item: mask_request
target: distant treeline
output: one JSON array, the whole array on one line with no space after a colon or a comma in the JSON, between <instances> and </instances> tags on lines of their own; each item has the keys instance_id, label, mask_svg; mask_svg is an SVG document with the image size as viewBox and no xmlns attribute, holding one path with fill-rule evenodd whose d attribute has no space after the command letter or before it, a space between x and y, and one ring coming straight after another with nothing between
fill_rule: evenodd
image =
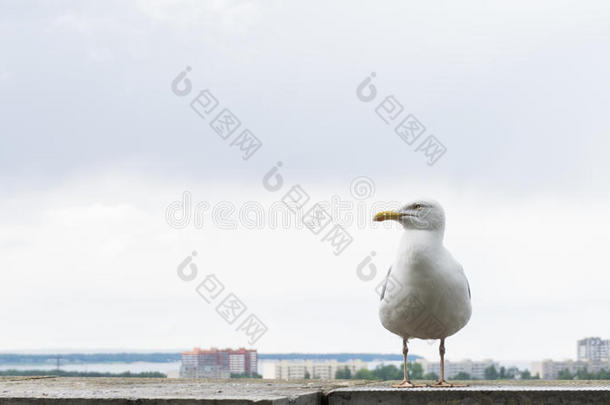
<instances>
[{"instance_id":1,"label":"distant treeline","mask_svg":"<svg viewBox=\"0 0 610 405\"><path fill-rule=\"evenodd\" d=\"M106 363L117 362L121 363L144 362L163 363L181 361L181 353L100 353L88 354L82 353L60 354L0 354L0 364L56 364L58 356L61 364L96 363Z\"/></svg>"},{"instance_id":2,"label":"distant treeline","mask_svg":"<svg viewBox=\"0 0 610 405\"><path fill-rule=\"evenodd\" d=\"M0 376L50 376L73 377L110 377L133 378L166 378L168 375L158 372L147 372L133 373L129 372L117 373L91 372L66 371L62 370L0 370Z\"/></svg>"},{"instance_id":3,"label":"distant treeline","mask_svg":"<svg viewBox=\"0 0 610 405\"><path fill-rule=\"evenodd\" d=\"M114 362L121 363L145 362L158 363L176 362L181 360L181 353L100 353L88 354L82 353L60 354L4 354L0 353L0 364L56 364L59 356L60 364L103 363L110 363ZM402 361L402 354L394 354L356 353L299 353L277 354L270 353L264 354L259 354L259 360L293 360L297 359L314 360L326 360L335 359L339 361L345 361L355 359L359 359L366 362L375 360L388 361ZM409 360L414 361L421 356L409 355Z\"/></svg>"},{"instance_id":4,"label":"distant treeline","mask_svg":"<svg viewBox=\"0 0 610 405\"><path fill-rule=\"evenodd\" d=\"M574 375L567 369L559 372L558 377L559 380L605 380L610 379L610 371L603 369L598 372L590 372L586 369L582 370L578 370Z\"/></svg>"},{"instance_id":5,"label":"distant treeline","mask_svg":"<svg viewBox=\"0 0 610 405\"><path fill-rule=\"evenodd\" d=\"M363 369L359 370L353 375L347 367L338 369L335 374L336 379L385 380L403 380L403 374L402 365L400 368L391 364L389 365L378 365L374 370ZM531 379L539 379L538 375L532 377L529 370L520 370L515 367L508 368L502 367L498 370L493 365L488 367L484 371L484 379L489 380L522 379L522 380ZM409 378L413 380L436 380L440 377L434 373L430 373L424 374L422 365L414 362L408 362L408 366ZM455 380L474 380L477 379L464 372L460 372L451 378ZM306 374L305 379L310 377Z\"/></svg>"}]
</instances>

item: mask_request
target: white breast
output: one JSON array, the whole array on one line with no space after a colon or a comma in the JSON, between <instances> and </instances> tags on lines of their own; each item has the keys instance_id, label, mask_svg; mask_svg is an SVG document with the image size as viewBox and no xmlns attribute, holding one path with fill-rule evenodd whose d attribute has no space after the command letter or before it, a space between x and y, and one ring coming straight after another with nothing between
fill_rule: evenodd
<instances>
[{"instance_id":1,"label":"white breast","mask_svg":"<svg viewBox=\"0 0 610 405\"><path fill-rule=\"evenodd\" d=\"M438 339L452 335L465 326L471 315L470 293L467 280L461 266L442 245L425 238L414 239L412 234L405 234L401 242L397 257L389 275L388 287L381 304L379 313L382 326L403 338L415 337L425 339Z\"/></svg>"}]
</instances>

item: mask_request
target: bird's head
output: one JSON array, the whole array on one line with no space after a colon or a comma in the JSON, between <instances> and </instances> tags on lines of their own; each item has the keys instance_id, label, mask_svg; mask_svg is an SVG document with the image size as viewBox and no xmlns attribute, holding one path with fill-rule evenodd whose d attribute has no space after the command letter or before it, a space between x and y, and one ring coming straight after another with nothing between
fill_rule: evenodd
<instances>
[{"instance_id":1,"label":"bird's head","mask_svg":"<svg viewBox=\"0 0 610 405\"><path fill-rule=\"evenodd\" d=\"M385 211L377 213L372 220L376 221L395 220L402 224L405 229L412 229L434 231L444 231L445 217L444 211L440 204L434 200L424 199L420 199L409 203L401 208L393 211Z\"/></svg>"}]
</instances>

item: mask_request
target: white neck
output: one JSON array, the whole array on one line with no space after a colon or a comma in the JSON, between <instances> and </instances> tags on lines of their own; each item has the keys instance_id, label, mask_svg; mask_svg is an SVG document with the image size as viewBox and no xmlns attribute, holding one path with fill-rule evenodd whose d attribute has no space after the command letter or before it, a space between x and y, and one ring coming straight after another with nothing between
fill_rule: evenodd
<instances>
[{"instance_id":1,"label":"white neck","mask_svg":"<svg viewBox=\"0 0 610 405\"><path fill-rule=\"evenodd\" d=\"M444 229L436 230L426 230L412 229L404 228L403 240L412 245L425 244L429 246L434 245L443 246Z\"/></svg>"}]
</instances>

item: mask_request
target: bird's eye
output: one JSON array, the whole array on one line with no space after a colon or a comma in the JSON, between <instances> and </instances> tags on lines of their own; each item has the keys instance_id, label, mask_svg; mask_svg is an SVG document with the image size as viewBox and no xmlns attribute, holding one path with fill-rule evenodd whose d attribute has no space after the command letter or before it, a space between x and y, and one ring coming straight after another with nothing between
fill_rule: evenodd
<instances>
[{"instance_id":1,"label":"bird's eye","mask_svg":"<svg viewBox=\"0 0 610 405\"><path fill-rule=\"evenodd\" d=\"M414 207L415 209L419 210L421 207L421 205L419 204L415 204Z\"/></svg>"}]
</instances>

